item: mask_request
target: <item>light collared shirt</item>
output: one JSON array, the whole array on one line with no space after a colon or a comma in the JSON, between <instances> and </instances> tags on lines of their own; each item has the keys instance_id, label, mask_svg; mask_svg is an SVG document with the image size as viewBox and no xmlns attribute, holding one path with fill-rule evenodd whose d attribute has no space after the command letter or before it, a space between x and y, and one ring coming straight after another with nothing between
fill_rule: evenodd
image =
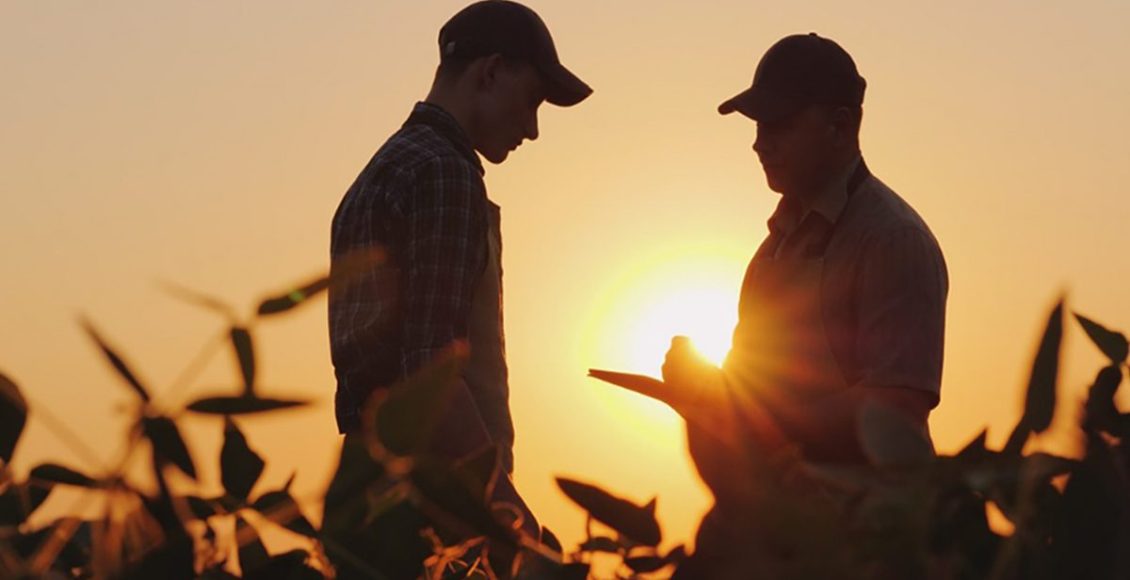
<instances>
[{"instance_id":1,"label":"light collared shirt","mask_svg":"<svg viewBox=\"0 0 1130 580\"><path fill-rule=\"evenodd\" d=\"M821 285L823 322L834 354L848 385L908 388L928 393L936 406L940 395L948 274L941 249L926 223L908 203L869 172L853 193L846 186L859 164L864 172L867 168L861 158L847 167L828 187L805 204L783 197L768 223L770 233L755 256L770 259L797 258L824 259L824 271Z\"/></svg>"}]
</instances>

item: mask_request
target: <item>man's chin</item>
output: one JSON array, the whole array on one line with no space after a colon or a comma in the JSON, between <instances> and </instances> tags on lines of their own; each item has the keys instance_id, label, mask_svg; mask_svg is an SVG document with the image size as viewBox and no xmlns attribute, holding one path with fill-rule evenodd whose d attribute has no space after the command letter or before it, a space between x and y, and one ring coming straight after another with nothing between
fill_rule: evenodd
<instances>
[{"instance_id":1,"label":"man's chin","mask_svg":"<svg viewBox=\"0 0 1130 580\"><path fill-rule=\"evenodd\" d=\"M484 158L489 162L493 164L500 164L506 160L510 152L509 150L503 150L490 152L481 151Z\"/></svg>"}]
</instances>

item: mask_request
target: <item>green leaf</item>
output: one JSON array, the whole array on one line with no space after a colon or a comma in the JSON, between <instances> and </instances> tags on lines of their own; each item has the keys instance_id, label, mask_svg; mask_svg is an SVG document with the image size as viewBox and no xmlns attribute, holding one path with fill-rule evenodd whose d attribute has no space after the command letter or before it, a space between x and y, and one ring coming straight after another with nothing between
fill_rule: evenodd
<instances>
[{"instance_id":1,"label":"green leaf","mask_svg":"<svg viewBox=\"0 0 1130 580\"><path fill-rule=\"evenodd\" d=\"M872 464L879 467L906 467L921 466L930 462L934 456L933 448L926 434L907 417L889 405L868 399L860 408L857 429L859 438L864 452Z\"/></svg>"},{"instance_id":2,"label":"green leaf","mask_svg":"<svg viewBox=\"0 0 1130 580\"><path fill-rule=\"evenodd\" d=\"M386 396L378 405L375 416L377 437L385 449L396 455L407 456L421 451L427 444L438 420L444 411L457 383L460 371L467 357L466 346L458 344L443 353L433 362L421 368L404 381L389 388Z\"/></svg>"},{"instance_id":3,"label":"green leaf","mask_svg":"<svg viewBox=\"0 0 1130 580\"><path fill-rule=\"evenodd\" d=\"M241 570L245 576L268 565L271 558L262 542L256 529L240 515L236 514L236 536L239 542L238 555Z\"/></svg>"},{"instance_id":4,"label":"green leaf","mask_svg":"<svg viewBox=\"0 0 1130 580\"><path fill-rule=\"evenodd\" d=\"M1121 332L1113 331L1077 313L1075 317L1096 346L1109 358L1112 364L1116 365L1125 363L1130 352L1130 345L1125 335Z\"/></svg>"},{"instance_id":5,"label":"green leaf","mask_svg":"<svg viewBox=\"0 0 1130 580\"><path fill-rule=\"evenodd\" d=\"M115 369L126 381L144 402L150 402L150 396L147 390L137 378L125 362L114 350L109 347L90 322L83 319L81 323L87 333L96 343Z\"/></svg>"},{"instance_id":6,"label":"green leaf","mask_svg":"<svg viewBox=\"0 0 1130 580\"><path fill-rule=\"evenodd\" d=\"M597 536L588 539L579 546L579 549L584 552L600 552L618 554L623 549L619 542L612 538L604 536Z\"/></svg>"},{"instance_id":7,"label":"green leaf","mask_svg":"<svg viewBox=\"0 0 1130 580\"><path fill-rule=\"evenodd\" d=\"M248 329L241 327L231 327L230 336L236 357L239 364L243 381L243 391L245 396L249 397L253 396L256 367L255 357L251 335Z\"/></svg>"},{"instance_id":8,"label":"green leaf","mask_svg":"<svg viewBox=\"0 0 1130 580\"><path fill-rule=\"evenodd\" d=\"M1040 433L1049 426L1055 409L1062 336L1063 304L1062 298L1050 315L1034 361L1028 385L1024 410L1021 419L1014 429L1004 449L1005 453L1015 455L1020 453L1031 432Z\"/></svg>"},{"instance_id":9,"label":"green leaf","mask_svg":"<svg viewBox=\"0 0 1130 580\"><path fill-rule=\"evenodd\" d=\"M296 533L313 538L318 538L318 532L302 513L297 503L289 491L284 489L265 493L255 501L252 507L268 519Z\"/></svg>"},{"instance_id":10,"label":"green leaf","mask_svg":"<svg viewBox=\"0 0 1130 580\"><path fill-rule=\"evenodd\" d=\"M225 418L224 441L220 456L221 478L224 488L231 496L245 501L264 470L265 463L261 457L249 447L246 438L235 423L229 418Z\"/></svg>"},{"instance_id":11,"label":"green leaf","mask_svg":"<svg viewBox=\"0 0 1130 580\"><path fill-rule=\"evenodd\" d=\"M97 488L101 487L101 483L88 476L70 468L51 463L45 463L37 466L30 471L29 478L37 481L54 484L63 484L87 488Z\"/></svg>"},{"instance_id":12,"label":"green leaf","mask_svg":"<svg viewBox=\"0 0 1130 580\"><path fill-rule=\"evenodd\" d=\"M238 415L260 413L303 406L309 404L309 401L297 400L287 400L268 398L241 396L224 396L220 395L200 399L188 405L189 410L197 413L217 415Z\"/></svg>"},{"instance_id":13,"label":"green leaf","mask_svg":"<svg viewBox=\"0 0 1130 580\"><path fill-rule=\"evenodd\" d=\"M265 316L285 312L301 304L308 302L313 297L330 287L345 287L355 282L360 275L370 272L385 261L385 252L380 248L363 248L332 260L330 276L320 276L278 295L264 299L258 308L258 316Z\"/></svg>"},{"instance_id":14,"label":"green leaf","mask_svg":"<svg viewBox=\"0 0 1130 580\"><path fill-rule=\"evenodd\" d=\"M614 496L594 486L565 478L555 479L565 495L590 513L592 517L642 545L657 546L662 540L661 530L654 514L650 510L623 499Z\"/></svg>"},{"instance_id":15,"label":"green leaf","mask_svg":"<svg viewBox=\"0 0 1130 580\"><path fill-rule=\"evenodd\" d=\"M26 422L28 411L28 406L17 385L6 376L0 373L0 459L5 464L10 463L16 445L21 435Z\"/></svg>"},{"instance_id":16,"label":"green leaf","mask_svg":"<svg viewBox=\"0 0 1130 580\"><path fill-rule=\"evenodd\" d=\"M152 443L158 456L174 464L183 472L192 478L196 480L196 471L191 456L175 423L167 417L143 417L142 422L143 433Z\"/></svg>"}]
</instances>

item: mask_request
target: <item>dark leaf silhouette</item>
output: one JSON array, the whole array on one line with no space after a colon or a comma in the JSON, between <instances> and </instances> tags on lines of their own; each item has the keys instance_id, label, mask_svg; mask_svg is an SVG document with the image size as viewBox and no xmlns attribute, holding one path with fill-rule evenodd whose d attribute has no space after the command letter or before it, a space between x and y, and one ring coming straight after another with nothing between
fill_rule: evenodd
<instances>
[{"instance_id":1,"label":"dark leaf silhouette","mask_svg":"<svg viewBox=\"0 0 1130 580\"><path fill-rule=\"evenodd\" d=\"M245 576L264 568L269 564L271 557L262 542L256 529L241 516L236 515L236 536L239 544L238 553L240 567Z\"/></svg>"},{"instance_id":2,"label":"dark leaf silhouette","mask_svg":"<svg viewBox=\"0 0 1130 580\"><path fill-rule=\"evenodd\" d=\"M306 517L302 514L296 501L289 491L290 481L283 489L269 492L264 494L255 501L252 507L270 520L290 530L302 535L313 538L317 538L318 534L316 530Z\"/></svg>"},{"instance_id":3,"label":"dark leaf silhouette","mask_svg":"<svg viewBox=\"0 0 1130 580\"><path fill-rule=\"evenodd\" d=\"M245 580L322 580L325 576L307 565L308 553L300 548L271 557L267 565L250 573L245 575Z\"/></svg>"},{"instance_id":4,"label":"dark leaf silhouette","mask_svg":"<svg viewBox=\"0 0 1130 580\"><path fill-rule=\"evenodd\" d=\"M8 486L0 497L0 525L7 525L14 526L22 523L45 501L52 491L53 486L32 483L22 484L13 483Z\"/></svg>"},{"instance_id":5,"label":"dark leaf silhouette","mask_svg":"<svg viewBox=\"0 0 1130 580\"><path fill-rule=\"evenodd\" d=\"M230 336L237 360L239 364L243 381L244 396L253 396L256 369L256 364L251 334L248 329L241 327L233 327L230 331Z\"/></svg>"},{"instance_id":6,"label":"dark leaf silhouette","mask_svg":"<svg viewBox=\"0 0 1130 580\"><path fill-rule=\"evenodd\" d=\"M196 518L202 520L218 515L228 513L222 508L217 501L205 499L198 496L186 496L185 498L191 511Z\"/></svg>"},{"instance_id":7,"label":"dark leaf silhouette","mask_svg":"<svg viewBox=\"0 0 1130 580\"><path fill-rule=\"evenodd\" d=\"M668 560L657 556L639 556L637 557L630 557L625 559L625 563L634 571L638 573L648 573L657 571L668 565Z\"/></svg>"},{"instance_id":8,"label":"dark leaf silhouette","mask_svg":"<svg viewBox=\"0 0 1130 580\"><path fill-rule=\"evenodd\" d=\"M580 545L580 550L588 552L592 552L619 553L623 549L619 542L612 538L605 536L596 536L588 539Z\"/></svg>"},{"instance_id":9,"label":"dark leaf silhouette","mask_svg":"<svg viewBox=\"0 0 1130 580\"><path fill-rule=\"evenodd\" d=\"M0 459L5 464L10 463L16 445L25 425L28 412L28 406L17 385L0 372Z\"/></svg>"},{"instance_id":10,"label":"dark leaf silhouette","mask_svg":"<svg viewBox=\"0 0 1130 580\"><path fill-rule=\"evenodd\" d=\"M84 319L82 324L87 333L97 344L112 365L144 402L150 402L150 397L147 390L137 378L124 361L114 350L110 348L94 328L92 324Z\"/></svg>"},{"instance_id":11,"label":"dark leaf silhouette","mask_svg":"<svg viewBox=\"0 0 1130 580\"><path fill-rule=\"evenodd\" d=\"M492 495L495 484L500 471L500 453L497 445L490 445L459 463L456 468L459 474L467 481L474 496L485 502Z\"/></svg>"},{"instance_id":12,"label":"dark leaf silhouette","mask_svg":"<svg viewBox=\"0 0 1130 580\"><path fill-rule=\"evenodd\" d=\"M370 505L367 491L370 486L381 479L385 474L384 466L371 457L363 439L357 436L346 436L343 441L336 470L325 495L322 529L336 536L348 536L356 533L366 520Z\"/></svg>"},{"instance_id":13,"label":"dark leaf silhouette","mask_svg":"<svg viewBox=\"0 0 1130 580\"><path fill-rule=\"evenodd\" d=\"M656 546L662 541L662 535L654 514L650 510L623 499L614 496L594 486L565 478L557 478L557 483L567 497L588 511L591 516L638 543L649 546Z\"/></svg>"},{"instance_id":14,"label":"dark leaf silhouette","mask_svg":"<svg viewBox=\"0 0 1130 580\"><path fill-rule=\"evenodd\" d=\"M440 522L441 525L447 524L451 532L462 535L473 532L469 537L476 535L484 535L505 545L513 546L515 542L512 532L497 521L481 498L476 497L469 482L449 466L439 461L421 457L416 459L414 467L409 477L413 485L424 498L454 518L452 522Z\"/></svg>"},{"instance_id":15,"label":"dark leaf silhouette","mask_svg":"<svg viewBox=\"0 0 1130 580\"><path fill-rule=\"evenodd\" d=\"M218 313L229 320L235 320L236 316L233 308L220 300L207 295L170 282L161 282L161 286L172 296L188 303L203 307Z\"/></svg>"},{"instance_id":16,"label":"dark leaf silhouette","mask_svg":"<svg viewBox=\"0 0 1130 580\"><path fill-rule=\"evenodd\" d=\"M1088 318L1076 313L1075 317L1096 346L1107 356L1114 365L1125 363L1130 351L1130 345L1124 333L1110 330Z\"/></svg>"},{"instance_id":17,"label":"dark leaf silhouette","mask_svg":"<svg viewBox=\"0 0 1130 580\"><path fill-rule=\"evenodd\" d=\"M190 454L178 429L173 421L166 417L143 417L142 422L143 433L150 441L154 447L156 454L177 466L184 473L194 479L196 478L196 471Z\"/></svg>"},{"instance_id":18,"label":"dark leaf silhouette","mask_svg":"<svg viewBox=\"0 0 1130 580\"><path fill-rule=\"evenodd\" d=\"M563 547L560 541L554 533L547 527L542 526L541 542L559 555L563 553Z\"/></svg>"},{"instance_id":19,"label":"dark leaf silhouette","mask_svg":"<svg viewBox=\"0 0 1130 580\"><path fill-rule=\"evenodd\" d=\"M225 418L224 441L220 456L221 478L225 490L232 496L241 500L246 500L251 490L261 475L265 466L263 459L253 450L248 446L246 438L235 423L229 418Z\"/></svg>"},{"instance_id":20,"label":"dark leaf silhouette","mask_svg":"<svg viewBox=\"0 0 1130 580\"><path fill-rule=\"evenodd\" d=\"M1110 365L1100 370L1090 389L1085 406L1086 413L1084 423L1084 428L1104 430L1109 432L1117 430L1120 414L1115 404L1114 397L1122 379L1122 372L1120 367L1116 365Z\"/></svg>"},{"instance_id":21,"label":"dark leaf silhouette","mask_svg":"<svg viewBox=\"0 0 1130 580\"><path fill-rule=\"evenodd\" d=\"M187 408L192 411L197 413L219 415L235 415L252 414L291 408L307 405L309 401L297 400L288 400L242 396L213 396L200 399L189 404Z\"/></svg>"},{"instance_id":22,"label":"dark leaf silhouette","mask_svg":"<svg viewBox=\"0 0 1130 580\"><path fill-rule=\"evenodd\" d=\"M988 451L986 446L987 436L987 429L984 429L980 434L971 441L956 455L957 459L964 461L977 461L985 459L988 455Z\"/></svg>"},{"instance_id":23,"label":"dark leaf silhouette","mask_svg":"<svg viewBox=\"0 0 1130 580\"><path fill-rule=\"evenodd\" d=\"M665 557L666 560L671 563L678 564L687 558L687 553L684 545L680 544L667 553Z\"/></svg>"},{"instance_id":24,"label":"dark leaf silhouette","mask_svg":"<svg viewBox=\"0 0 1130 580\"><path fill-rule=\"evenodd\" d=\"M375 419L376 434L380 442L388 451L401 456L410 455L422 449L427 443L441 414L444 410L458 378L460 370L467 356L466 344L457 343L439 356L436 361L424 366L403 382L391 387L382 401L373 396L371 404L376 404Z\"/></svg>"},{"instance_id":25,"label":"dark leaf silhouette","mask_svg":"<svg viewBox=\"0 0 1130 580\"><path fill-rule=\"evenodd\" d=\"M100 482L71 468L51 463L46 463L39 465L32 469L29 475L31 479L45 483L58 484L63 484L88 488L96 488L101 486Z\"/></svg>"},{"instance_id":26,"label":"dark leaf silhouette","mask_svg":"<svg viewBox=\"0 0 1130 580\"><path fill-rule=\"evenodd\" d=\"M1044 431L1050 424L1055 408L1062 335L1063 301L1061 300L1054 308L1050 315L1034 361L1028 385L1025 406L1021 419L1013 431L1005 447L1004 452L1013 455L1020 453L1031 432L1038 433Z\"/></svg>"},{"instance_id":27,"label":"dark leaf silhouette","mask_svg":"<svg viewBox=\"0 0 1130 580\"><path fill-rule=\"evenodd\" d=\"M573 562L563 566L560 576L560 580L585 580L589 574L591 565L587 563L577 562Z\"/></svg>"},{"instance_id":28,"label":"dark leaf silhouette","mask_svg":"<svg viewBox=\"0 0 1130 580\"><path fill-rule=\"evenodd\" d=\"M262 301L257 311L258 315L263 316L285 312L303 303L329 287L330 281L329 276L324 276L293 289L284 294L268 298Z\"/></svg>"},{"instance_id":29,"label":"dark leaf silhouette","mask_svg":"<svg viewBox=\"0 0 1130 580\"><path fill-rule=\"evenodd\" d=\"M911 420L898 411L888 405L868 400L860 409L857 427L859 439L865 453L872 464L881 467L903 467L924 465L933 458L933 448L928 438Z\"/></svg>"}]
</instances>

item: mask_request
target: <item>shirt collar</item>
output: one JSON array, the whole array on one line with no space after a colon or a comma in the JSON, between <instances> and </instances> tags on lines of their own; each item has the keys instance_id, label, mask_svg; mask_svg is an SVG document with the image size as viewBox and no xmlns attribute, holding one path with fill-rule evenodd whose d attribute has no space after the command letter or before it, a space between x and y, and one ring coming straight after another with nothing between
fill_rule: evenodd
<instances>
[{"instance_id":1,"label":"shirt collar","mask_svg":"<svg viewBox=\"0 0 1130 580\"><path fill-rule=\"evenodd\" d=\"M429 126L453 145L468 161L472 163L481 175L485 175L485 170L480 159L476 153L467 134L454 117L440 106L430 103L421 101L416 103L404 126L419 124Z\"/></svg>"},{"instance_id":2,"label":"shirt collar","mask_svg":"<svg viewBox=\"0 0 1130 580\"><path fill-rule=\"evenodd\" d=\"M803 204L798 201L783 196L774 212L768 221L769 231L787 234L793 231L813 212L819 215L830 224L835 224L843 212L849 199L848 184L863 158L857 154L808 204Z\"/></svg>"}]
</instances>

